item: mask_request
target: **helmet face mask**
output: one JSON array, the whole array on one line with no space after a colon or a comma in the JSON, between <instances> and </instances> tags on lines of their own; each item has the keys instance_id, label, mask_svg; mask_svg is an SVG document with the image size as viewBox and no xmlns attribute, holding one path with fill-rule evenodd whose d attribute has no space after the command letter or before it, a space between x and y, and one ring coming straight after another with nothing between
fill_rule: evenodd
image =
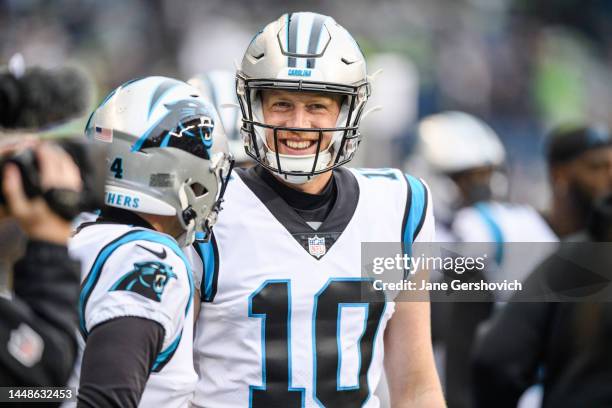
<instances>
[{"instance_id":1,"label":"helmet face mask","mask_svg":"<svg viewBox=\"0 0 612 408\"><path fill-rule=\"evenodd\" d=\"M208 237L221 203L232 165L231 157L227 152L223 131L214 108L200 96L196 89L180 81L162 77L148 77L125 84L115 90L92 115L86 129L86 135L95 142L110 143L107 161L109 171L106 180L106 205L142 213L176 217L184 233L176 239L182 245L187 245L198 235Z\"/></svg>"},{"instance_id":2,"label":"helmet face mask","mask_svg":"<svg viewBox=\"0 0 612 408\"><path fill-rule=\"evenodd\" d=\"M311 13L294 13L284 16L269 25L255 36L248 48L237 76L236 89L243 116L242 134L247 154L270 171L280 174L287 180L294 183L303 183L315 176L347 163L353 158L360 140L359 124L370 92L363 55L351 35L329 17ZM334 127L318 128L303 128L272 125L264 122L261 101L261 91L276 90L295 92L308 92L339 97L342 101L337 122ZM288 155L278 153L279 132L315 133L318 140L315 153L306 155ZM322 148L325 133L332 133L332 140L328 147ZM269 146L266 136L271 130L273 146ZM307 39L298 39L298 31Z\"/></svg>"}]
</instances>

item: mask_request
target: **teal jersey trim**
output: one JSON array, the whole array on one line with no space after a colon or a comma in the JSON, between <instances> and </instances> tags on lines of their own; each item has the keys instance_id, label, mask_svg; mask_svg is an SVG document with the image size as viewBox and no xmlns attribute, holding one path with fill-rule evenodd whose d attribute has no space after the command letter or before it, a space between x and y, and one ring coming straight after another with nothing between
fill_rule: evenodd
<instances>
[{"instance_id":1,"label":"teal jersey trim","mask_svg":"<svg viewBox=\"0 0 612 408\"><path fill-rule=\"evenodd\" d=\"M413 176L406 174L408 192L407 197L407 206L409 206L406 211L403 228L403 237L404 253L410 256L412 253L412 245L424 222L427 208L427 192L423 183Z\"/></svg>"},{"instance_id":2,"label":"teal jersey trim","mask_svg":"<svg viewBox=\"0 0 612 408\"><path fill-rule=\"evenodd\" d=\"M212 301L215 276L216 272L216 257L213 239L210 239L208 242L202 243L195 242L196 251L202 260L203 268L203 275L200 289L202 300L208 302Z\"/></svg>"},{"instance_id":3,"label":"teal jersey trim","mask_svg":"<svg viewBox=\"0 0 612 408\"><path fill-rule=\"evenodd\" d=\"M161 351L158 355L151 369L151 372L159 372L164 367L174 354L180 343L182 336L182 329L177 337L166 349Z\"/></svg>"},{"instance_id":4,"label":"teal jersey trim","mask_svg":"<svg viewBox=\"0 0 612 408\"><path fill-rule=\"evenodd\" d=\"M486 202L481 202L474 205L474 207L482 218L487 226L494 240L495 244L495 260L498 265L502 263L504 255L504 238L503 233L500 226L495 220L491 212L490 206Z\"/></svg>"}]
</instances>

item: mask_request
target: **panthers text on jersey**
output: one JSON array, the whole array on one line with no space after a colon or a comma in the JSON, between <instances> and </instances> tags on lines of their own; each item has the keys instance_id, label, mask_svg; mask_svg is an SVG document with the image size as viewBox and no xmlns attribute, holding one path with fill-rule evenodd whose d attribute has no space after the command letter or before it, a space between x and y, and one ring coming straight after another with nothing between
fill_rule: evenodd
<instances>
[{"instance_id":1,"label":"panthers text on jersey","mask_svg":"<svg viewBox=\"0 0 612 408\"><path fill-rule=\"evenodd\" d=\"M394 169L351 170L340 168L333 171L338 193L328 216L315 231L251 169L237 171L228 185L226 204L210 242L196 247L203 260L203 275L198 283L198 272L194 273L203 301L197 325L194 355L199 379L193 404L200 407L335 407L380 406L374 393L383 370L384 332L388 321L394 313L395 305L383 292L373 290L371 283L361 277L361 242L402 242L409 247L415 241L433 241L434 224L429 194L423 182Z\"/></svg>"},{"instance_id":2,"label":"panthers text on jersey","mask_svg":"<svg viewBox=\"0 0 612 408\"><path fill-rule=\"evenodd\" d=\"M79 308L79 353L74 374L70 381L71 386L78 387L80 365L88 333L97 325L112 319L125 316L133 316L157 321L165 330L162 350L158 355L146 384L139 406L144 407L185 407L192 396L197 377L193 365L192 351L193 329L193 299L194 287L191 269L185 256L174 239L165 234L148 229L121 224L101 223L82 228L69 243L70 254L81 262L82 280Z\"/></svg>"}]
</instances>

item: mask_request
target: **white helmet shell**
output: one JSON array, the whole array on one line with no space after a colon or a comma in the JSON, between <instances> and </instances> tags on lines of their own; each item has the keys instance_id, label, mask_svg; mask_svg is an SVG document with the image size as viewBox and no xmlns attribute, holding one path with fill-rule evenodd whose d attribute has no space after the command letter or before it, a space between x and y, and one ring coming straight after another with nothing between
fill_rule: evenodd
<instances>
[{"instance_id":1,"label":"white helmet shell","mask_svg":"<svg viewBox=\"0 0 612 408\"><path fill-rule=\"evenodd\" d=\"M492 128L481 120L471 115L456 111L450 111L429 116L423 119L418 126L417 154L421 155L432 169L438 172L449 174L486 166L499 167L505 162L505 150L499 138Z\"/></svg>"},{"instance_id":2,"label":"white helmet shell","mask_svg":"<svg viewBox=\"0 0 612 408\"><path fill-rule=\"evenodd\" d=\"M97 143L108 144L105 204L111 206L137 212L177 217L185 232L178 243L185 244L191 242L197 232L207 233L218 212L224 184L231 169L231 161L220 122L214 107L202 97L197 89L181 81L164 77L148 77L129 81L111 92L89 118L85 132L87 137Z\"/></svg>"}]
</instances>

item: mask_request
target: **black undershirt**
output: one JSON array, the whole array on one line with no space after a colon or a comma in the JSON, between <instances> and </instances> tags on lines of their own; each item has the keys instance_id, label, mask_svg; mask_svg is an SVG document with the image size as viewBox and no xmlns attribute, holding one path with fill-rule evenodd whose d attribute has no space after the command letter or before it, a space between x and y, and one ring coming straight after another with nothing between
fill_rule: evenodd
<instances>
[{"instance_id":1,"label":"black undershirt","mask_svg":"<svg viewBox=\"0 0 612 408\"><path fill-rule=\"evenodd\" d=\"M154 362L161 349L164 336L164 329L160 324L152 320L137 317L123 316L104 322L94 327L88 337L82 360L77 408L100 407L137 407L139 403Z\"/></svg>"},{"instance_id":2,"label":"black undershirt","mask_svg":"<svg viewBox=\"0 0 612 408\"><path fill-rule=\"evenodd\" d=\"M333 176L320 194L311 194L299 191L286 185L275 176L260 166L255 167L255 173L291 207L295 210L297 214L307 222L323 222L332 210L337 196L337 187Z\"/></svg>"}]
</instances>

